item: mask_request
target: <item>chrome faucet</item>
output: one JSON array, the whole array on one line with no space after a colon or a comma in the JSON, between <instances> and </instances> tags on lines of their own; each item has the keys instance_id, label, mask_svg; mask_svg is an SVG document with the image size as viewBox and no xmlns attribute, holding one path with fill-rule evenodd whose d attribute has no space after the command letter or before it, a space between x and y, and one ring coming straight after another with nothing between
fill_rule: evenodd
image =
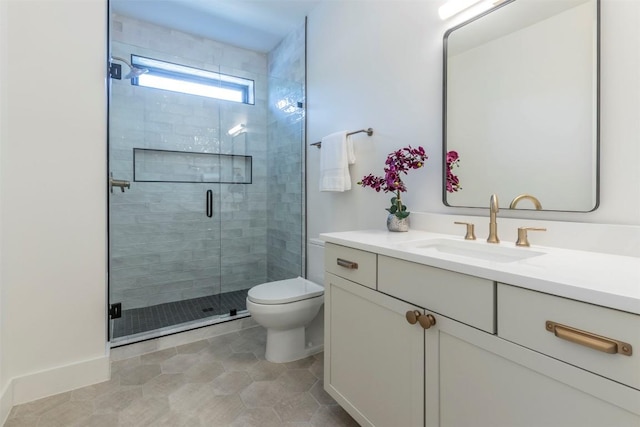
<instances>
[{"instance_id":1,"label":"chrome faucet","mask_svg":"<svg viewBox=\"0 0 640 427\"><path fill-rule=\"evenodd\" d=\"M542 208L540 201L535 197L529 194L522 194L517 196L511 201L510 205L510 209L515 209L517 205L520 200L527 199L531 201L534 205L536 210L541 210Z\"/></svg>"},{"instance_id":2,"label":"chrome faucet","mask_svg":"<svg viewBox=\"0 0 640 427\"><path fill-rule=\"evenodd\" d=\"M499 243L500 241L497 234L497 226L496 215L499 210L498 197L496 194L492 194L490 198L490 216L489 235L487 239L487 243Z\"/></svg>"}]
</instances>

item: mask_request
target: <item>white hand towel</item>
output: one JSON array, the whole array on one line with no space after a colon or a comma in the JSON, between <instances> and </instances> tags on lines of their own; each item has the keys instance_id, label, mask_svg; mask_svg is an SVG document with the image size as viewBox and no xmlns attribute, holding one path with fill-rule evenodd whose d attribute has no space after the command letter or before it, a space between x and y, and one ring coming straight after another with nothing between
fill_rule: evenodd
<instances>
[{"instance_id":1,"label":"white hand towel","mask_svg":"<svg viewBox=\"0 0 640 427\"><path fill-rule=\"evenodd\" d=\"M343 192L351 189L351 179L348 168L349 164L355 163L355 157L352 142L346 131L341 131L326 136L321 140L320 169L320 191L328 191Z\"/></svg>"},{"instance_id":2,"label":"white hand towel","mask_svg":"<svg viewBox=\"0 0 640 427\"><path fill-rule=\"evenodd\" d=\"M352 138L349 134L346 138L347 144L347 153L348 163L349 165L354 164L355 164L356 159L355 157L355 153Z\"/></svg>"}]
</instances>

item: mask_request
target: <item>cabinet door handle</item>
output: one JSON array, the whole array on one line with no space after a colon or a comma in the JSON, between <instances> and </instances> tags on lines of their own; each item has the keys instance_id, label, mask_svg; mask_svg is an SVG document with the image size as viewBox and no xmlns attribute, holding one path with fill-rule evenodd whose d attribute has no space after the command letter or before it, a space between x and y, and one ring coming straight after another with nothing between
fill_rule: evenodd
<instances>
[{"instance_id":1,"label":"cabinet door handle","mask_svg":"<svg viewBox=\"0 0 640 427\"><path fill-rule=\"evenodd\" d=\"M632 348L631 344L625 343L620 341L605 337L564 325L551 321L546 321L545 326L546 330L553 333L559 338L581 345L603 352L610 354L615 354L619 353L628 356L632 356Z\"/></svg>"},{"instance_id":2,"label":"cabinet door handle","mask_svg":"<svg viewBox=\"0 0 640 427\"><path fill-rule=\"evenodd\" d=\"M409 310L411 311L407 311L405 316L408 322L408 323L413 324L411 325L416 324L419 318L422 314L417 310Z\"/></svg>"},{"instance_id":3,"label":"cabinet door handle","mask_svg":"<svg viewBox=\"0 0 640 427\"><path fill-rule=\"evenodd\" d=\"M405 316L408 322L413 325L414 324L419 323L423 329L428 329L432 326L436 324L436 320L434 316L430 314L423 315L417 310L411 310L406 312Z\"/></svg>"},{"instance_id":4,"label":"cabinet door handle","mask_svg":"<svg viewBox=\"0 0 640 427\"><path fill-rule=\"evenodd\" d=\"M358 269L358 265L356 262L345 260L346 259L337 258L337 265L350 269Z\"/></svg>"},{"instance_id":5,"label":"cabinet door handle","mask_svg":"<svg viewBox=\"0 0 640 427\"><path fill-rule=\"evenodd\" d=\"M423 328L424 329L428 329L432 326L436 324L436 320L434 316L430 314L426 314L428 315L423 315L418 318L418 321Z\"/></svg>"}]
</instances>

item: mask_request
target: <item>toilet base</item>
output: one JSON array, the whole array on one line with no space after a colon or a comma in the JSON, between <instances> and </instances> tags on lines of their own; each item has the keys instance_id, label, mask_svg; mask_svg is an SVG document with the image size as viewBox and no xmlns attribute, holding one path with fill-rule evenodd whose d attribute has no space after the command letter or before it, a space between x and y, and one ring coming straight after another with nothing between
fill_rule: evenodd
<instances>
[{"instance_id":1,"label":"toilet base","mask_svg":"<svg viewBox=\"0 0 640 427\"><path fill-rule=\"evenodd\" d=\"M266 348L265 357L267 361L275 363L282 363L294 361L302 358L307 355L307 351L305 347L305 327L284 330L279 330L268 328L267 333Z\"/></svg>"}]
</instances>

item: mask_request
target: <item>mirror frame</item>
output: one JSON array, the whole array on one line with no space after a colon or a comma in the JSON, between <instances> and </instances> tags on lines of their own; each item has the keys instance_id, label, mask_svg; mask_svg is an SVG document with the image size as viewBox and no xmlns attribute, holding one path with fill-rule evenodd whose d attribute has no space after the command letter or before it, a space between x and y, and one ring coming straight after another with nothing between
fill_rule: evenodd
<instances>
[{"instance_id":1,"label":"mirror frame","mask_svg":"<svg viewBox=\"0 0 640 427\"><path fill-rule=\"evenodd\" d=\"M593 208L585 211L581 210L543 209L538 211L528 208L511 209L510 207L500 207L500 209L512 211L557 212L571 212L584 213L596 211L600 204L600 121L601 95L600 91L601 85L600 79L601 75L601 0L594 0L596 10L595 71L595 91L594 95L595 109L594 149L595 167L595 202ZM488 208L488 202L486 206L452 206L447 201L447 161L447 70L448 38L451 33L479 19L513 3L518 0L507 0L447 30L443 37L443 73L442 126L442 199L444 206L452 208ZM490 198L490 192L486 198Z\"/></svg>"}]
</instances>

